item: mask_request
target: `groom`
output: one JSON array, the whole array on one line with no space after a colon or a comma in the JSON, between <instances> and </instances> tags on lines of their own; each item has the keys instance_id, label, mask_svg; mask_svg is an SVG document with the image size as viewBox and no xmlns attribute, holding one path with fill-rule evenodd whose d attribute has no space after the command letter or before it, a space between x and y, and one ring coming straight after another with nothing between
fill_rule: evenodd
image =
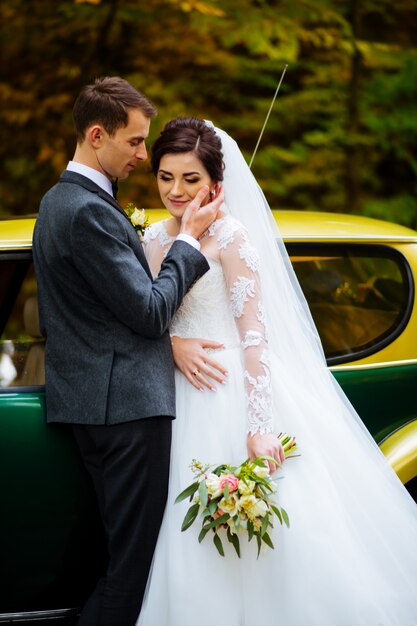
<instances>
[{"instance_id":1,"label":"groom","mask_svg":"<svg viewBox=\"0 0 417 626\"><path fill-rule=\"evenodd\" d=\"M39 290L39 306L42 331L46 339L46 397L48 422L71 423L85 464L92 477L107 538L109 562L106 574L99 582L83 610L79 624L83 626L133 626L138 616L166 499L167 490L172 419L175 415L174 370L168 330L169 323L187 291L210 268L199 250L198 238L214 220L222 200L220 195L210 204L201 207L209 188L201 190L184 214L180 234L170 249L157 278L153 281L138 235L113 195L112 181L125 178L147 155L145 144L151 120L156 112L152 104L130 84L118 77L100 79L82 89L74 105L73 114L77 140L75 155L58 182L42 199L34 234L33 251Z\"/></svg>"}]
</instances>

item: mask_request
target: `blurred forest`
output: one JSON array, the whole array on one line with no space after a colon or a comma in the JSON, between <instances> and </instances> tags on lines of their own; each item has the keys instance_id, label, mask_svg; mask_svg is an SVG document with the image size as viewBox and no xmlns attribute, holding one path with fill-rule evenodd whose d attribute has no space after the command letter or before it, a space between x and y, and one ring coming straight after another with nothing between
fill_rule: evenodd
<instances>
[{"instance_id":1,"label":"blurred forest","mask_svg":"<svg viewBox=\"0 0 417 626\"><path fill-rule=\"evenodd\" d=\"M129 80L152 100L160 113L151 126L150 144L166 120L180 114L205 117L226 130L236 138L249 162L283 68L289 66L252 168L273 208L356 213L388 219L417 228L417 0L231 0L2 0L0 7L1 74L0 79L0 215L36 213L41 196L53 184L75 150L71 114L72 104L81 86L102 75L119 75ZM161 205L148 166L143 166L121 185L121 204L132 201L142 208Z\"/></svg>"}]
</instances>

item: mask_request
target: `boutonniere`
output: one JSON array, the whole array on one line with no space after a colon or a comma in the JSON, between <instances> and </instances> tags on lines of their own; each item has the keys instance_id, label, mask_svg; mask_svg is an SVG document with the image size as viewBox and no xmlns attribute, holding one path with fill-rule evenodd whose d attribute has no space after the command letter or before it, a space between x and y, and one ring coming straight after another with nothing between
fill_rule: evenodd
<instances>
[{"instance_id":1,"label":"boutonniere","mask_svg":"<svg viewBox=\"0 0 417 626\"><path fill-rule=\"evenodd\" d=\"M133 226L137 232L140 239L142 241L145 230L149 224L149 222L144 209L139 210L134 204L130 202L126 205L125 211Z\"/></svg>"}]
</instances>

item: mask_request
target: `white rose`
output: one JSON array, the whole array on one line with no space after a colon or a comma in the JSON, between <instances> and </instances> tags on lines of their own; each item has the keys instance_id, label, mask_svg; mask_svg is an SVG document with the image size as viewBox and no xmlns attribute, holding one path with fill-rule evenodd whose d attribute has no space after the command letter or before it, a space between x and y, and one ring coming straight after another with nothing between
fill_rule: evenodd
<instances>
[{"instance_id":1,"label":"white rose","mask_svg":"<svg viewBox=\"0 0 417 626\"><path fill-rule=\"evenodd\" d=\"M267 467L255 466L254 470L253 471L254 474L261 478L265 478L269 476L269 470Z\"/></svg>"},{"instance_id":2,"label":"white rose","mask_svg":"<svg viewBox=\"0 0 417 626\"><path fill-rule=\"evenodd\" d=\"M224 513L228 513L231 517L235 516L238 511L238 501L239 499L235 492L229 495L228 501L224 498L222 498L219 503L218 506Z\"/></svg>"},{"instance_id":3,"label":"white rose","mask_svg":"<svg viewBox=\"0 0 417 626\"><path fill-rule=\"evenodd\" d=\"M145 223L145 213L144 209L140 210L136 208L135 209L130 218L133 225L136 226L143 226Z\"/></svg>"},{"instance_id":4,"label":"white rose","mask_svg":"<svg viewBox=\"0 0 417 626\"><path fill-rule=\"evenodd\" d=\"M255 487L255 481L246 481L240 480L238 484L238 489L241 495L250 495L253 491Z\"/></svg>"},{"instance_id":5,"label":"white rose","mask_svg":"<svg viewBox=\"0 0 417 626\"><path fill-rule=\"evenodd\" d=\"M243 508L250 520L258 517L263 517L267 511L268 508L264 501L258 499L253 495L248 495L246 496L242 496L239 500L238 505Z\"/></svg>"},{"instance_id":6,"label":"white rose","mask_svg":"<svg viewBox=\"0 0 417 626\"><path fill-rule=\"evenodd\" d=\"M263 500L257 500L253 507L252 506L251 512L253 517L264 517L268 510L268 508L266 504Z\"/></svg>"},{"instance_id":7,"label":"white rose","mask_svg":"<svg viewBox=\"0 0 417 626\"><path fill-rule=\"evenodd\" d=\"M248 511L253 507L256 502L256 497L252 494L248 495L245 495L240 498L238 502L239 507L245 511L248 516L250 516L249 515Z\"/></svg>"},{"instance_id":8,"label":"white rose","mask_svg":"<svg viewBox=\"0 0 417 626\"><path fill-rule=\"evenodd\" d=\"M210 473L204 479L206 484L208 493L213 497L217 497L222 494L222 490L220 487L220 481L219 477L215 474L214 473Z\"/></svg>"}]
</instances>

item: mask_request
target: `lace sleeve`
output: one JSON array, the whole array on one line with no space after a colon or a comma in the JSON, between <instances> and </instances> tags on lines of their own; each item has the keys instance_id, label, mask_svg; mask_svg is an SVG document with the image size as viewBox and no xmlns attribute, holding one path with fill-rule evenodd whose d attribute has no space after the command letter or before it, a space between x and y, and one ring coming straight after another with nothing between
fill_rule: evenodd
<instances>
[{"instance_id":1,"label":"lace sleeve","mask_svg":"<svg viewBox=\"0 0 417 626\"><path fill-rule=\"evenodd\" d=\"M143 243L146 257L154 279L158 274L161 268L162 263L167 254L170 247L175 239L167 234L164 221L153 223L146 229L144 234Z\"/></svg>"},{"instance_id":2,"label":"lace sleeve","mask_svg":"<svg viewBox=\"0 0 417 626\"><path fill-rule=\"evenodd\" d=\"M248 407L248 431L252 434L259 433L264 434L272 431L272 397L267 339L259 273L259 259L257 251L251 244L246 230L237 222L233 220L228 220L220 231L217 241L220 252L220 258L230 295L231 308L238 330L243 351L245 371L244 375Z\"/></svg>"}]
</instances>

